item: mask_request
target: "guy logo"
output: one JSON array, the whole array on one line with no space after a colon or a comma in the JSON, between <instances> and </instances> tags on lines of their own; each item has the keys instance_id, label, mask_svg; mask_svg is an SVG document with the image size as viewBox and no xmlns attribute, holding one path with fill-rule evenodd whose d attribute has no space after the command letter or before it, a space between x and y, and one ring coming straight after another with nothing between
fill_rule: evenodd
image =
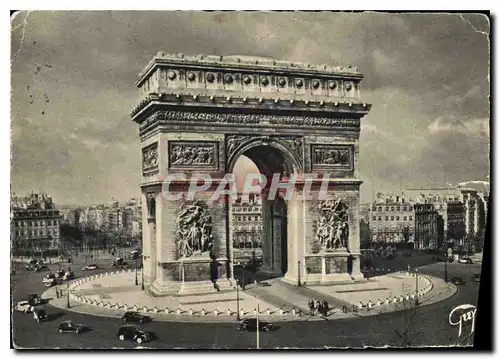
<instances>
[{"instance_id":1,"label":"guy logo","mask_svg":"<svg viewBox=\"0 0 500 359\"><path fill-rule=\"evenodd\" d=\"M458 337L460 337L462 333L462 326L467 322L471 321L471 335L474 331L475 323L475 316L477 309L475 306L469 304L465 304L456 307L450 312L449 317L449 324L453 326L459 325ZM457 315L454 316L455 312Z\"/></svg>"}]
</instances>

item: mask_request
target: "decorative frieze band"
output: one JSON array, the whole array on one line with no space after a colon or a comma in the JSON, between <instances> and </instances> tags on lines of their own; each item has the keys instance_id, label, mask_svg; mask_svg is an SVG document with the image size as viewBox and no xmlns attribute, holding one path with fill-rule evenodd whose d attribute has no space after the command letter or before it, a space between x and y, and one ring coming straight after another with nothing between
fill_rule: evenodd
<instances>
[{"instance_id":1,"label":"decorative frieze band","mask_svg":"<svg viewBox=\"0 0 500 359\"><path fill-rule=\"evenodd\" d=\"M158 143L154 143L142 149L142 169L143 175L152 175L158 173L159 169L158 162Z\"/></svg>"},{"instance_id":2,"label":"decorative frieze band","mask_svg":"<svg viewBox=\"0 0 500 359\"><path fill-rule=\"evenodd\" d=\"M141 133L153 126L159 124L191 123L196 124L241 124L245 125L266 124L280 126L301 127L305 126L320 127L322 126L330 128L335 127L356 130L360 130L360 120L358 119L303 116L284 116L260 114L215 113L159 110L161 111L157 111L142 122L139 127Z\"/></svg>"},{"instance_id":3,"label":"decorative frieze band","mask_svg":"<svg viewBox=\"0 0 500 359\"><path fill-rule=\"evenodd\" d=\"M218 165L219 154L218 147L218 142L206 141L169 141L169 169L209 169L218 170Z\"/></svg>"}]
</instances>

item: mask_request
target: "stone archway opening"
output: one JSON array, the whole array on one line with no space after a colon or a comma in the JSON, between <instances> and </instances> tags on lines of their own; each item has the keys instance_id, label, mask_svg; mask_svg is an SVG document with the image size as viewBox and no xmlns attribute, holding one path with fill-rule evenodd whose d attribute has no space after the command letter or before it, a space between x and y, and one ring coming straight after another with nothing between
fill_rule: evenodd
<instances>
[{"instance_id":1,"label":"stone archway opening","mask_svg":"<svg viewBox=\"0 0 500 359\"><path fill-rule=\"evenodd\" d=\"M229 169L240 181L238 200L230 205L231 220L232 224L229 229L232 242L233 255L235 263L247 262L251 264L253 269L262 274L272 277L284 277L288 270L288 215L286 199L286 189L280 188L273 194L272 180L285 184L290 174L296 170L291 156L278 147L256 142L247 145L229 162ZM249 233L241 233L246 226L245 221L251 222L257 220L257 225L261 230L251 232L253 245L251 249L242 248L242 237L247 238ZM254 164L262 179L257 179L256 173L234 173L235 163L243 159ZM260 212L257 219L255 213L255 207L260 207Z\"/></svg>"}]
</instances>

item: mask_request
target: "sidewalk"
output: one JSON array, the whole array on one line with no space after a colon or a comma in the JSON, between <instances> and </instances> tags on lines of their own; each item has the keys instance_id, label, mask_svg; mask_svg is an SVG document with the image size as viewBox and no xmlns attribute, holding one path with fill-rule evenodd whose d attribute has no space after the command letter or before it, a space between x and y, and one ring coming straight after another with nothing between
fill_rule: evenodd
<instances>
[{"instance_id":1,"label":"sidewalk","mask_svg":"<svg viewBox=\"0 0 500 359\"><path fill-rule=\"evenodd\" d=\"M97 276L84 282L75 282L70 299L71 305L70 311L91 315L119 318L128 310L140 311L160 321L213 322L236 322L238 304L241 318L255 317L258 302L260 316L267 321L302 321L331 320L375 315L403 309L413 303L416 286L416 278L405 273L397 273L376 277L367 281L344 284L322 285L303 287L295 287L284 282L279 278L256 284L249 285L245 291L239 290L239 304L236 291L207 293L180 297L176 296L154 297L141 290L140 282L135 286L135 272L123 272L102 277ZM420 275L418 292L420 305L429 305L447 299L457 291L455 286L435 277ZM308 302L312 299L317 300L327 300L332 308L327 318L319 316L309 316ZM41 296L52 299L50 305L66 310L67 297L56 298L56 288L50 288ZM355 308L356 312L342 313L343 308Z\"/></svg>"},{"instance_id":2,"label":"sidewalk","mask_svg":"<svg viewBox=\"0 0 500 359\"><path fill-rule=\"evenodd\" d=\"M415 277L410 276L405 272L401 272L373 277L362 282L356 282L347 284L329 285L318 285L308 286L308 288L320 293L328 295L349 304L349 306L356 305L360 302L364 304L369 301L376 302L378 300L383 301L387 298L393 298L407 295L415 292L417 286ZM423 289L430 284L424 276L419 276L418 281L418 285L419 289Z\"/></svg>"}]
</instances>

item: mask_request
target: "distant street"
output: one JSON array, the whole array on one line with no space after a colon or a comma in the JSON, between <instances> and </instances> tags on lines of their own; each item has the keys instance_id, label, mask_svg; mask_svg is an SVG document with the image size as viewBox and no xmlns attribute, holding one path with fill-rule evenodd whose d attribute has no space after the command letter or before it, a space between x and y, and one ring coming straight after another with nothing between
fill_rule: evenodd
<instances>
[{"instance_id":1,"label":"distant street","mask_svg":"<svg viewBox=\"0 0 500 359\"><path fill-rule=\"evenodd\" d=\"M454 296L443 302L417 309L417 316L410 323L403 312L390 313L372 317L344 320L278 323L276 331L260 334L260 348L265 349L281 347L297 348L350 347L397 345L405 345L395 331L401 331L411 326L412 345L453 345L458 343L457 337L458 329L447 324L449 312L456 306L462 304L476 304L479 284L471 280L472 274L480 272L480 264L465 265L453 263L448 266L449 276L463 276L467 283L459 288ZM97 348L133 348L138 346L134 343L122 342L116 338L116 333L122 322L117 319L84 315L57 309L47 304L47 313L59 316L46 323L36 324L31 314L13 313L13 338L17 346L27 348L62 348L66 349ZM222 348L232 349L255 348L256 342L256 333L240 332L236 330L236 324L215 324L159 322L153 322L143 325L144 329L155 332L159 338L142 346L150 348L188 348L199 349ZM37 292L41 293L44 289L41 280L47 272L37 273L27 272L22 269L12 278L13 290L13 303L26 299L29 293ZM59 334L56 329L61 320L70 320L90 326L92 331L78 335L68 334ZM437 263L422 269L422 273L443 277L444 263ZM78 266L72 265L77 276L85 275ZM111 262L99 264L108 271Z\"/></svg>"}]
</instances>

